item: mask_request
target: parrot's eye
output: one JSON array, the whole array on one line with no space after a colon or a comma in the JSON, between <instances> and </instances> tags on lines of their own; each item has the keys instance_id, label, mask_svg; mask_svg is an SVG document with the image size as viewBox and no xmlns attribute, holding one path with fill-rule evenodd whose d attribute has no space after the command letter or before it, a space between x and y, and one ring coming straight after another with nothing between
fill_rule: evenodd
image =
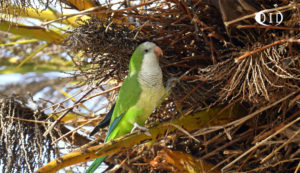
<instances>
[{"instance_id":1,"label":"parrot's eye","mask_svg":"<svg viewBox=\"0 0 300 173\"><path fill-rule=\"evenodd\" d=\"M146 53L150 50L147 49L145 49L144 52Z\"/></svg>"}]
</instances>

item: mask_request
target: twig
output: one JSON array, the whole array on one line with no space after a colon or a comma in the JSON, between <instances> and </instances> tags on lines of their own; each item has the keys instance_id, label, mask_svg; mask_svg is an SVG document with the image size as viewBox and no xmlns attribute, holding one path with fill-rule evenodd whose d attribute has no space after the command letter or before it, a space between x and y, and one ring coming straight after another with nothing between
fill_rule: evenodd
<instances>
[{"instance_id":1,"label":"twig","mask_svg":"<svg viewBox=\"0 0 300 173\"><path fill-rule=\"evenodd\" d=\"M272 29L287 30L294 30L299 31L300 29L300 28L293 28L278 26L271 26L255 25L238 25L237 27L238 29L249 28L259 28L268 29Z\"/></svg>"},{"instance_id":2,"label":"twig","mask_svg":"<svg viewBox=\"0 0 300 173\"><path fill-rule=\"evenodd\" d=\"M239 172L240 172L240 170L244 167L247 162L248 164L249 159L253 158L253 156L256 152L255 151L257 150L253 150L248 156L242 163L236 171Z\"/></svg>"},{"instance_id":3,"label":"twig","mask_svg":"<svg viewBox=\"0 0 300 173\"><path fill-rule=\"evenodd\" d=\"M157 0L151 0L153 1L146 2L141 4L126 8L117 10L107 10L109 9L102 10L100 9L103 9L103 6L99 6L91 8L81 11L80 12L71 14L65 15L57 19L51 20L47 22L42 23L41 26L47 25L51 23L52 23L69 18L75 16L80 15L84 15L88 14L97 10L101 10L94 13L100 14L115 13L119 12L126 11L137 8L141 6L148 5L156 1Z\"/></svg>"},{"instance_id":4,"label":"twig","mask_svg":"<svg viewBox=\"0 0 300 173\"><path fill-rule=\"evenodd\" d=\"M173 123L166 123L166 125L170 125L176 128L181 131L188 136L193 139L198 143L199 143L201 142L197 139L187 131L181 127Z\"/></svg>"},{"instance_id":5,"label":"twig","mask_svg":"<svg viewBox=\"0 0 300 173\"><path fill-rule=\"evenodd\" d=\"M263 163L269 159L276 153L285 146L293 140L291 139L293 139L300 133L300 129L298 130L287 140L281 145L279 147L272 151L272 153L271 153L263 159L262 159L260 163L262 164Z\"/></svg>"},{"instance_id":6,"label":"twig","mask_svg":"<svg viewBox=\"0 0 300 173\"><path fill-rule=\"evenodd\" d=\"M72 130L61 136L57 139L51 143L51 145L55 144L57 142L68 135L74 132L75 131L76 131L82 127L88 124L93 121L93 120L94 119L90 120L79 126Z\"/></svg>"},{"instance_id":7,"label":"twig","mask_svg":"<svg viewBox=\"0 0 300 173\"><path fill-rule=\"evenodd\" d=\"M274 106L282 102L300 91L300 89L296 90L298 91L293 92L285 97L275 102L260 109L244 117L234 121L225 125L219 126L215 126L204 128L203 129L198 131L196 136L200 135L200 134L202 135L214 132L214 131L218 131L218 130L226 128L232 126L236 127L242 124L248 120L254 117L258 114L265 111Z\"/></svg>"},{"instance_id":8,"label":"twig","mask_svg":"<svg viewBox=\"0 0 300 173\"><path fill-rule=\"evenodd\" d=\"M221 169L222 171L223 172L231 166L242 158L249 153L256 149L264 143L275 136L280 133L287 128L293 124L300 120L300 117L298 117L298 118L291 122L281 129L276 132L265 139L258 143L254 146L245 152L237 158L230 163L226 165L226 166Z\"/></svg>"},{"instance_id":9,"label":"twig","mask_svg":"<svg viewBox=\"0 0 300 173\"><path fill-rule=\"evenodd\" d=\"M274 164L269 164L267 165L265 164L257 168L251 170L251 172L266 172L264 171L268 168L273 168L279 165L282 165L284 163L291 162L295 162L300 160L300 158L295 158L293 159L283 160L279 161Z\"/></svg>"},{"instance_id":10,"label":"twig","mask_svg":"<svg viewBox=\"0 0 300 173\"><path fill-rule=\"evenodd\" d=\"M122 85L118 85L118 86L112 88L99 93L97 93L88 97L87 97L80 102L72 105L72 106L69 107L61 110L57 112L51 113L54 114L58 114L63 112L67 110L75 107L79 105L80 104L84 103L84 102L88 101L88 100L101 95L111 92L111 91L119 89L121 86Z\"/></svg>"},{"instance_id":11,"label":"twig","mask_svg":"<svg viewBox=\"0 0 300 173\"><path fill-rule=\"evenodd\" d=\"M65 113L58 117L58 119L51 124L51 125L46 131L43 135L44 137L48 135L48 134L60 120L64 117L70 112L71 112L72 109L73 111L73 107L72 107L68 109ZM82 99L94 90L96 88L92 87L94 88L89 89L82 97L75 102L75 104L79 103Z\"/></svg>"},{"instance_id":12,"label":"twig","mask_svg":"<svg viewBox=\"0 0 300 173\"><path fill-rule=\"evenodd\" d=\"M294 172L294 173L298 173L298 172L300 169L300 161L299 161L297 166Z\"/></svg>"},{"instance_id":13,"label":"twig","mask_svg":"<svg viewBox=\"0 0 300 173\"><path fill-rule=\"evenodd\" d=\"M73 98L81 93L83 91L77 91L79 92L75 94L70 97L69 97L62 101L58 103L54 104L53 104L50 106L41 110L41 112L45 112L44 111L53 107L58 106L67 101L71 99L72 98ZM41 97L42 100L50 102L51 101L46 100L42 98Z\"/></svg>"},{"instance_id":14,"label":"twig","mask_svg":"<svg viewBox=\"0 0 300 173\"><path fill-rule=\"evenodd\" d=\"M230 160L232 160L230 159L236 155L232 155L228 157L226 157L226 159L220 162L213 167L211 168L207 171L209 173L214 171L212 170L214 170L220 166L221 165ZM216 172L218 172L217 170Z\"/></svg>"},{"instance_id":15,"label":"twig","mask_svg":"<svg viewBox=\"0 0 300 173\"><path fill-rule=\"evenodd\" d=\"M43 135L43 136L47 136L49 133L60 120L65 116L72 110L73 110L73 108L69 108L71 109L68 109L65 113L58 117L58 119L51 124L51 125L46 131ZM93 87L87 91L84 95L77 100L74 104L80 103L84 97L85 97L93 91L96 87L96 86L100 85L106 78L105 76L102 80L99 80L95 86L95 87ZM109 72L108 74L110 74Z\"/></svg>"},{"instance_id":16,"label":"twig","mask_svg":"<svg viewBox=\"0 0 300 173\"><path fill-rule=\"evenodd\" d=\"M247 116L240 119L227 124L222 128L226 127L233 126L235 126L236 127L242 124L248 120L252 118L258 114L278 104L282 102L292 96L300 91L300 89L297 89L299 90L293 92L279 100L262 108L261 108L258 110L248 115Z\"/></svg>"},{"instance_id":17,"label":"twig","mask_svg":"<svg viewBox=\"0 0 300 173\"><path fill-rule=\"evenodd\" d=\"M200 158L201 159L205 159L217 154L218 153L222 151L233 144L237 143L238 142L242 139L247 138L249 135L249 133L253 132L253 129L249 129L249 130L238 136L234 139L227 143L226 143L223 145L208 153ZM204 144L205 145L209 145L210 143L209 141ZM220 136L222 135L221 133Z\"/></svg>"},{"instance_id":18,"label":"twig","mask_svg":"<svg viewBox=\"0 0 300 173\"><path fill-rule=\"evenodd\" d=\"M287 122L289 122L296 117L298 117L300 113L300 110L298 110L298 111L294 113L290 116L287 118L286 119L286 120L281 123L276 126L278 127L273 128L265 133L264 133L261 135L256 136L252 142L252 144L257 143L255 142L262 140L260 139L264 139L267 135L268 136L273 133L287 124Z\"/></svg>"},{"instance_id":19,"label":"twig","mask_svg":"<svg viewBox=\"0 0 300 173\"><path fill-rule=\"evenodd\" d=\"M188 93L180 100L179 99L179 103L181 103L186 99L199 88L206 82L201 82L196 86Z\"/></svg>"},{"instance_id":20,"label":"twig","mask_svg":"<svg viewBox=\"0 0 300 173\"><path fill-rule=\"evenodd\" d=\"M36 120L25 119L21 118L13 117L7 116L9 117L5 117L5 118L17 120L22 121L35 123L48 124L46 123L50 124L51 122L40 121Z\"/></svg>"},{"instance_id":21,"label":"twig","mask_svg":"<svg viewBox=\"0 0 300 173\"><path fill-rule=\"evenodd\" d=\"M254 50L250 52L248 52L241 56L237 58L235 58L235 62L237 63L243 59L245 59L247 57L257 53L263 50L278 44L289 41L289 39L281 39L283 40L279 40L267 45L260 48Z\"/></svg>"}]
</instances>

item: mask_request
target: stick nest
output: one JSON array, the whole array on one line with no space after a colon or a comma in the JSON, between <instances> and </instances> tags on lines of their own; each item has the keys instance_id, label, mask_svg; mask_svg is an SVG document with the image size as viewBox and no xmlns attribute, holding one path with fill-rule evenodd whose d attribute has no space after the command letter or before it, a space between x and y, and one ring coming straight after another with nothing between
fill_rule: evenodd
<instances>
[{"instance_id":1,"label":"stick nest","mask_svg":"<svg viewBox=\"0 0 300 173\"><path fill-rule=\"evenodd\" d=\"M226 105L241 103L250 114L275 102L292 93L290 97L261 112L249 121L226 131L222 130L191 133L202 143L197 143L181 133L173 134L153 145L152 150L143 145L120 153L117 157L123 169L140 172L162 172L167 171L176 172L179 168L161 163L155 167L153 161L159 162L162 157L161 151L166 148L184 152L215 165L219 168L224 167L238 156L252 148L255 143L268 137L273 132L282 131L276 137L257 148L231 166L229 170L256 172L269 170L271 172L285 172L291 169L295 170L300 159L299 154L299 135L292 135L299 132L299 127L296 122L291 126L294 130L287 131L282 129L299 115L299 40L299 18L300 14L299 4L293 8L287 8L283 11L284 21L279 27L263 27L259 25L248 25L255 22L253 17L243 17L254 13L253 9L272 9L275 2L258 1L256 2L244 1L250 4L248 9L241 3L235 1L231 2L193 1L165 1L159 2L155 5L132 8L126 7L126 0L122 4L129 10L118 10L95 13L105 15L105 18L94 17L81 26L75 29L66 41L69 47L75 51L84 50L86 58L74 59L80 73L75 75L85 76L87 83L102 79L116 79L121 82L126 76L130 57L137 45L144 41L152 41L161 47L164 52L164 56L161 61L165 81L172 77L180 77L180 81L172 91L171 97L150 117L149 122L166 120L178 116L177 109L185 115L215 106ZM267 161L259 162L280 146L282 147ZM275 1L280 6L286 6L294 1ZM225 10L231 6L235 8L241 7L242 12L235 10ZM92 68L84 70L87 64ZM108 159L111 165L117 163ZM128 158L132 158L125 162L121 162ZM225 26L224 22L231 23Z\"/></svg>"}]
</instances>

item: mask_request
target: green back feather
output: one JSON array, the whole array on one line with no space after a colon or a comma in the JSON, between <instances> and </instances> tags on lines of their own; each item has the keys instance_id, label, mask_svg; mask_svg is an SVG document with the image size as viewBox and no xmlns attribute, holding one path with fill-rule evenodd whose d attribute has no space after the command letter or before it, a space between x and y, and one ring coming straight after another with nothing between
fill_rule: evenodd
<instances>
[{"instance_id":1,"label":"green back feather","mask_svg":"<svg viewBox=\"0 0 300 173\"><path fill-rule=\"evenodd\" d=\"M119 93L118 99L115 106L115 110L114 110L110 124L111 126L112 122L114 122L115 118L126 112L128 109L136 104L139 98L141 91L141 87L138 81L138 73L141 69L144 53L141 49L140 45L134 52L130 60L129 69L129 73L127 77L124 81Z\"/></svg>"}]
</instances>

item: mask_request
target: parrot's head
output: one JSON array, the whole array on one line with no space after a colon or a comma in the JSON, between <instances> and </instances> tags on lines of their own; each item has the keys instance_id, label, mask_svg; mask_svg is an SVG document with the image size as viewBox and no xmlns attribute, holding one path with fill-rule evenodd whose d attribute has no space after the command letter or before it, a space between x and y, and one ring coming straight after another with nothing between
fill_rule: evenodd
<instances>
[{"instance_id":1,"label":"parrot's head","mask_svg":"<svg viewBox=\"0 0 300 173\"><path fill-rule=\"evenodd\" d=\"M130 66L129 68L130 72L137 72L141 71L142 65L143 64L147 64L147 66L152 67L159 67L159 62L158 58L163 55L162 49L152 42L144 42L137 47L132 56L130 60Z\"/></svg>"}]
</instances>

